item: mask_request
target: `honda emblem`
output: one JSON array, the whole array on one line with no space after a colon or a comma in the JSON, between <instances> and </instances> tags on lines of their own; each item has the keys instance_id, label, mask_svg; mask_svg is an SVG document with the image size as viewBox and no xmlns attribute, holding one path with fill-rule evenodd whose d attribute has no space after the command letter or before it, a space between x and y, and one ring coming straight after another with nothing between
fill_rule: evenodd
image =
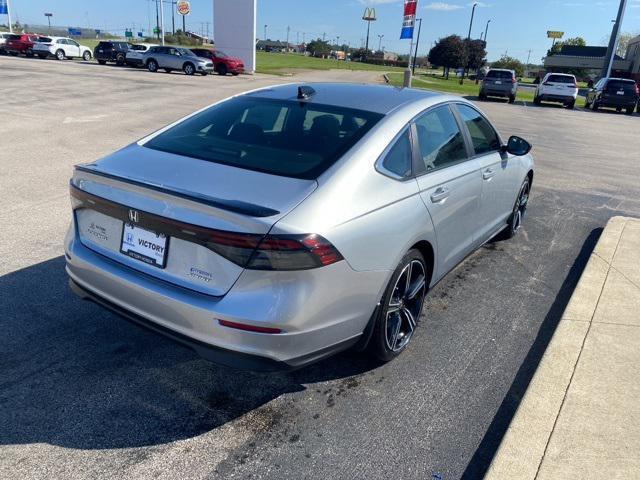
<instances>
[{"instance_id":1,"label":"honda emblem","mask_svg":"<svg viewBox=\"0 0 640 480\"><path fill-rule=\"evenodd\" d=\"M139 219L139 215L138 211L134 210L129 210L129 220L134 223L138 223Z\"/></svg>"}]
</instances>

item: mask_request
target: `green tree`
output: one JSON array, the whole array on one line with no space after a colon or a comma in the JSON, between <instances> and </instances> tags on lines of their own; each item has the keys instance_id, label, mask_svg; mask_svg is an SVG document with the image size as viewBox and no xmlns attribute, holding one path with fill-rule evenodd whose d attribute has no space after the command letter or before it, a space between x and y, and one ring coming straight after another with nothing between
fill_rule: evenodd
<instances>
[{"instance_id":1,"label":"green tree","mask_svg":"<svg viewBox=\"0 0 640 480\"><path fill-rule=\"evenodd\" d=\"M331 50L331 47L329 43L318 38L318 39L312 41L307 44L306 50L316 57L321 57L328 56Z\"/></svg>"},{"instance_id":2,"label":"green tree","mask_svg":"<svg viewBox=\"0 0 640 480\"><path fill-rule=\"evenodd\" d=\"M430 50L428 58L430 63L433 65L445 67L443 74L448 80L450 68L456 68L462 66L465 60L465 55L464 44L460 36L456 35L452 35L438 40L435 46Z\"/></svg>"},{"instance_id":3,"label":"green tree","mask_svg":"<svg viewBox=\"0 0 640 480\"><path fill-rule=\"evenodd\" d=\"M569 46L586 46L587 42L581 37L574 37L560 42L556 42L552 47L552 48L548 50L547 55L552 56L560 53L562 47L566 45Z\"/></svg>"},{"instance_id":4,"label":"green tree","mask_svg":"<svg viewBox=\"0 0 640 480\"><path fill-rule=\"evenodd\" d=\"M495 68L514 70L516 72L516 76L521 77L524 73L525 69L525 65L519 60L510 56L504 55L499 60L492 63L490 67Z\"/></svg>"},{"instance_id":5,"label":"green tree","mask_svg":"<svg viewBox=\"0 0 640 480\"><path fill-rule=\"evenodd\" d=\"M486 43L481 40L466 40L466 38L464 42L465 46L465 50L467 59L466 63L470 70L476 70L484 66L486 62Z\"/></svg>"}]
</instances>

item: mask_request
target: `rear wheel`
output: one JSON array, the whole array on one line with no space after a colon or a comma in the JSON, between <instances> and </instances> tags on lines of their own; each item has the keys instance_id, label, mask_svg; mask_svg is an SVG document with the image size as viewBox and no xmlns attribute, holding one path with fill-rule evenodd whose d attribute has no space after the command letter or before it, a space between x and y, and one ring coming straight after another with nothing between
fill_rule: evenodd
<instances>
[{"instance_id":1,"label":"rear wheel","mask_svg":"<svg viewBox=\"0 0 640 480\"><path fill-rule=\"evenodd\" d=\"M626 110L627 115L633 115L633 114L635 110L635 106L629 106L631 107L627 107Z\"/></svg>"},{"instance_id":2,"label":"rear wheel","mask_svg":"<svg viewBox=\"0 0 640 480\"><path fill-rule=\"evenodd\" d=\"M152 59L147 62L147 70L153 73L157 72L158 68L158 63L154 60Z\"/></svg>"},{"instance_id":3,"label":"rear wheel","mask_svg":"<svg viewBox=\"0 0 640 480\"><path fill-rule=\"evenodd\" d=\"M421 253L415 249L411 249L403 258L393 273L376 314L372 335L368 347L371 354L383 361L390 361L401 353L409 344L419 320L427 290L427 266Z\"/></svg>"},{"instance_id":4,"label":"rear wheel","mask_svg":"<svg viewBox=\"0 0 640 480\"><path fill-rule=\"evenodd\" d=\"M194 75L195 71L195 66L191 63L185 63L183 67L183 70L186 75Z\"/></svg>"},{"instance_id":5,"label":"rear wheel","mask_svg":"<svg viewBox=\"0 0 640 480\"><path fill-rule=\"evenodd\" d=\"M219 75L224 76L227 74L228 70L227 66L224 64L219 64L219 65L217 69Z\"/></svg>"},{"instance_id":6,"label":"rear wheel","mask_svg":"<svg viewBox=\"0 0 640 480\"><path fill-rule=\"evenodd\" d=\"M89 51L85 51L82 55L83 60L86 61L90 61L92 57L91 53Z\"/></svg>"},{"instance_id":7,"label":"rear wheel","mask_svg":"<svg viewBox=\"0 0 640 480\"><path fill-rule=\"evenodd\" d=\"M104 60L98 60L98 63L101 65L105 65L107 62Z\"/></svg>"},{"instance_id":8,"label":"rear wheel","mask_svg":"<svg viewBox=\"0 0 640 480\"><path fill-rule=\"evenodd\" d=\"M621 113L622 111L622 107L616 107L616 111L617 113Z\"/></svg>"},{"instance_id":9,"label":"rear wheel","mask_svg":"<svg viewBox=\"0 0 640 480\"><path fill-rule=\"evenodd\" d=\"M30 48L28 48L25 53L27 57L33 57L34 55L33 50Z\"/></svg>"},{"instance_id":10,"label":"rear wheel","mask_svg":"<svg viewBox=\"0 0 640 480\"><path fill-rule=\"evenodd\" d=\"M483 101L487 99L487 95L482 91L480 91L478 96L480 100L482 100Z\"/></svg>"},{"instance_id":11,"label":"rear wheel","mask_svg":"<svg viewBox=\"0 0 640 480\"><path fill-rule=\"evenodd\" d=\"M122 54L118 54L116 57L116 65L121 66L123 66L125 63L125 56Z\"/></svg>"},{"instance_id":12,"label":"rear wheel","mask_svg":"<svg viewBox=\"0 0 640 480\"><path fill-rule=\"evenodd\" d=\"M570 102L566 105L568 109L574 109L575 107L575 101L572 101Z\"/></svg>"},{"instance_id":13,"label":"rear wheel","mask_svg":"<svg viewBox=\"0 0 640 480\"><path fill-rule=\"evenodd\" d=\"M509 102L510 104L514 104L516 100L516 96L515 95L511 95L509 98Z\"/></svg>"},{"instance_id":14,"label":"rear wheel","mask_svg":"<svg viewBox=\"0 0 640 480\"><path fill-rule=\"evenodd\" d=\"M55 55L57 59L61 61L65 59L66 58L65 55L64 51L61 49L60 49L56 51Z\"/></svg>"}]
</instances>

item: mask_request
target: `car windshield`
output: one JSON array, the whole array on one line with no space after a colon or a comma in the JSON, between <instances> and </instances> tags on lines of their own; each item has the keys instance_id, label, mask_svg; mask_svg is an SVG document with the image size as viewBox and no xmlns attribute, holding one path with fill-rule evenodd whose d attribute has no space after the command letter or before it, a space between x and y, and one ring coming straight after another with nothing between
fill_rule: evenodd
<instances>
[{"instance_id":1,"label":"car windshield","mask_svg":"<svg viewBox=\"0 0 640 480\"><path fill-rule=\"evenodd\" d=\"M548 79L547 81L550 82L556 83L571 84L575 84L576 82L574 77L563 75L551 75Z\"/></svg>"},{"instance_id":2,"label":"car windshield","mask_svg":"<svg viewBox=\"0 0 640 480\"><path fill-rule=\"evenodd\" d=\"M8 40L19 40L21 37L21 35L11 34L4 37Z\"/></svg>"},{"instance_id":3,"label":"car windshield","mask_svg":"<svg viewBox=\"0 0 640 480\"><path fill-rule=\"evenodd\" d=\"M289 100L262 99L243 96L220 103L182 122L144 144L148 148L281 176L308 179L315 179L366 134L383 116L377 113Z\"/></svg>"},{"instance_id":4,"label":"car windshield","mask_svg":"<svg viewBox=\"0 0 640 480\"><path fill-rule=\"evenodd\" d=\"M214 53L216 57L223 58L227 58L228 56L228 55L221 51L217 50Z\"/></svg>"},{"instance_id":5,"label":"car windshield","mask_svg":"<svg viewBox=\"0 0 640 480\"><path fill-rule=\"evenodd\" d=\"M508 79L512 79L513 77L512 73L508 71L500 71L492 70L487 73L487 78Z\"/></svg>"},{"instance_id":6,"label":"car windshield","mask_svg":"<svg viewBox=\"0 0 640 480\"><path fill-rule=\"evenodd\" d=\"M194 54L191 50L184 48L177 48L176 50L182 54L183 55L195 56L194 55Z\"/></svg>"}]
</instances>

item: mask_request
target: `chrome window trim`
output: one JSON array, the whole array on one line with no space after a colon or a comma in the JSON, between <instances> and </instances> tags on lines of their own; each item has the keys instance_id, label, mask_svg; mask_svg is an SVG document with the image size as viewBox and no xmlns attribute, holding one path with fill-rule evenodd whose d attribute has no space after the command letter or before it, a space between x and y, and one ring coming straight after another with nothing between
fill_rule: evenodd
<instances>
[{"instance_id":1,"label":"chrome window trim","mask_svg":"<svg viewBox=\"0 0 640 480\"><path fill-rule=\"evenodd\" d=\"M378 158L375 163L374 166L377 172L385 176L395 180L404 182L414 178L414 170L413 159L415 155L415 152L412 128L412 123L410 122L402 128L398 134L392 139ZM396 144L401 137L408 132L409 136L412 160L411 165L411 171L409 175L403 176L397 174L387 169L383 164L387 155Z\"/></svg>"}]
</instances>

